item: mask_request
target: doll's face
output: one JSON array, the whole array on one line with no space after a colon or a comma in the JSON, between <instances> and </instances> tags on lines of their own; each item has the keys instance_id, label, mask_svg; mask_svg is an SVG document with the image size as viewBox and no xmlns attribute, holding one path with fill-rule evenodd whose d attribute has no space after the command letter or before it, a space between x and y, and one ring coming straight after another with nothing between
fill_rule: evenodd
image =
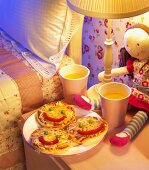
<instances>
[{"instance_id":1,"label":"doll's face","mask_svg":"<svg viewBox=\"0 0 149 170\"><path fill-rule=\"evenodd\" d=\"M127 30L124 36L124 45L127 51L131 56L140 60L141 61L147 60L148 62L149 58L149 36L143 29L137 28L132 28L134 29Z\"/></svg>"}]
</instances>

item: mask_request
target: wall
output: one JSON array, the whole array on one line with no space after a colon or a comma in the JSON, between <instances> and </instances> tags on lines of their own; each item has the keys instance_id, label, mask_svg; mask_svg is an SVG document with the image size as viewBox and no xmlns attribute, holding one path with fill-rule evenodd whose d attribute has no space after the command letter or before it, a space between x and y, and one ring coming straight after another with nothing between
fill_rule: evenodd
<instances>
[{"instance_id":1,"label":"wall","mask_svg":"<svg viewBox=\"0 0 149 170\"><path fill-rule=\"evenodd\" d=\"M107 29L107 24L108 20L106 19L97 19L90 17L85 16L87 17L84 18L83 37L83 65L87 66L90 69L91 73L89 77L89 81L88 85L89 87L94 84L99 82L97 76L99 72L103 71L103 65L104 45L104 40L106 39ZM143 23L149 25L149 12L146 13L132 18L123 19L119 19L113 20L112 35L114 43L112 47L113 49L113 68L118 67L119 61L119 51L122 46L123 48L123 36L125 31L129 26L134 24L137 23ZM131 84L131 82L127 76L123 77L122 76L114 79L114 81L120 81L125 83L129 85Z\"/></svg>"}]
</instances>

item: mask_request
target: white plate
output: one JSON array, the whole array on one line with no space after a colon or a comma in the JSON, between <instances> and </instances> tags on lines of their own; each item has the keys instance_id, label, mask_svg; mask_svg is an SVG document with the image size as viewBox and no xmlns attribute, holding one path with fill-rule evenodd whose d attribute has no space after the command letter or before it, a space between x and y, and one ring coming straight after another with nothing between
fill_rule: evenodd
<instances>
[{"instance_id":1,"label":"white plate","mask_svg":"<svg viewBox=\"0 0 149 170\"><path fill-rule=\"evenodd\" d=\"M83 153L92 149L100 143L106 134L108 130L108 127L101 135L90 140L84 144L82 145L78 145L74 147L71 148L65 152L61 154L56 155L54 154L56 156L65 156L79 154ZM32 147L31 140L30 142L30 137L33 131L42 126L37 122L35 115L36 115L36 113L35 111L25 122L23 128L23 136L25 140L29 145L31 147ZM89 116L89 115L91 116L98 117L96 118L101 119L101 117L96 113L92 111L88 111L80 108L76 106L71 106L75 109L76 117Z\"/></svg>"}]
</instances>

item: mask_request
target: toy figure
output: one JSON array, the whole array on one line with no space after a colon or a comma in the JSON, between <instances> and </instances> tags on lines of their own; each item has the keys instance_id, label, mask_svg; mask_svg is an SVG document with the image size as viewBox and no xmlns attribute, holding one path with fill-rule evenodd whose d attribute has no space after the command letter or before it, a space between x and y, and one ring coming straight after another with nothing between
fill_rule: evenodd
<instances>
[{"instance_id":1,"label":"toy figure","mask_svg":"<svg viewBox=\"0 0 149 170\"><path fill-rule=\"evenodd\" d=\"M129 104L136 107L139 110L126 127L123 131L111 137L110 140L111 143L117 146L122 146L128 143L138 132L143 126L148 118L149 114L149 27L146 26L142 24L137 24L128 29L125 33L124 38L124 48L121 49L121 55L120 66L122 66L126 64L126 67L121 67L118 69L113 69L112 72L112 76L117 75L117 71L119 71L120 69L119 75L122 74L131 74L133 81L132 93L129 99ZM126 62L124 58L126 58Z\"/></svg>"},{"instance_id":2,"label":"toy figure","mask_svg":"<svg viewBox=\"0 0 149 170\"><path fill-rule=\"evenodd\" d=\"M124 39L124 46L125 47L120 50L121 57L120 62L120 68L116 68L111 70L112 77L120 75L124 75L127 74L131 75L133 82L132 92L130 97L129 100L129 104L137 108L138 108L138 112L134 116L123 131L111 137L110 138L110 142L114 145L119 146L123 146L129 142L139 131L143 126L147 120L149 116L149 27L143 24L137 24L135 25L134 25L125 32ZM96 107L85 96L77 96L79 95L73 97L75 102L78 106L87 110L94 108L98 108ZM104 75L104 72L100 72L98 76L99 80L103 81L102 80ZM97 104L100 105L100 102Z\"/></svg>"}]
</instances>

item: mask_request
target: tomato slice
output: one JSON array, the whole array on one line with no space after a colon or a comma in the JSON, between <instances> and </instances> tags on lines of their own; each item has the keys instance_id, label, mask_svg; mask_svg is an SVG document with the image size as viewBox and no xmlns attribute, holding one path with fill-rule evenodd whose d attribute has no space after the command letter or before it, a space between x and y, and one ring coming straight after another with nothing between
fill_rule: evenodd
<instances>
[{"instance_id":1,"label":"tomato slice","mask_svg":"<svg viewBox=\"0 0 149 170\"><path fill-rule=\"evenodd\" d=\"M40 142L46 145L53 145L59 142L58 138L57 138L52 141L46 141L43 136L41 136L38 138Z\"/></svg>"},{"instance_id":2,"label":"tomato slice","mask_svg":"<svg viewBox=\"0 0 149 170\"><path fill-rule=\"evenodd\" d=\"M60 121L64 120L65 116L64 116L57 118L51 117L46 113L44 113L44 118L45 118L50 121L55 122L60 122Z\"/></svg>"},{"instance_id":3,"label":"tomato slice","mask_svg":"<svg viewBox=\"0 0 149 170\"><path fill-rule=\"evenodd\" d=\"M100 131L104 128L104 123L102 123L98 128L91 130L85 131L78 129L80 130L77 130L78 133L82 135L91 135L96 133Z\"/></svg>"}]
</instances>

